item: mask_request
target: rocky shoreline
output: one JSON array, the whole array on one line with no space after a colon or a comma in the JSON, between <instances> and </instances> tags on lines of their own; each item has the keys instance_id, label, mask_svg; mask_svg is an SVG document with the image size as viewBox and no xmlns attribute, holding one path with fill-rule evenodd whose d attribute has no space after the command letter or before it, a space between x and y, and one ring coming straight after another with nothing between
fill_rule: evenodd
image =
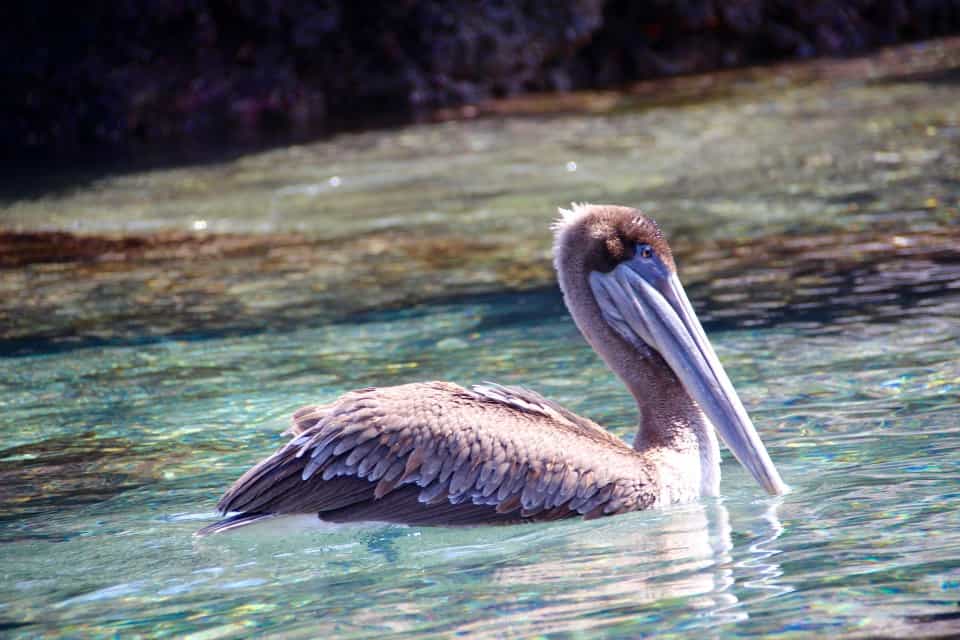
<instances>
[{"instance_id":1,"label":"rocky shoreline","mask_svg":"<svg viewBox=\"0 0 960 640\"><path fill-rule=\"evenodd\" d=\"M7 7L0 47L5 63L5 93L0 140L15 162L140 143L256 140L275 135L310 137L341 129L429 116L437 111L530 93L617 87L640 80L796 58L850 55L884 45L956 33L960 28L960 4L954 0L896 0L813 2L758 0L702 0L680 3L635 3L624 0L570 0L561 3L433 2L352 3L341 0L320 3L284 0L269 3L161 0L108 3L95 7L40 1Z\"/></svg>"}]
</instances>

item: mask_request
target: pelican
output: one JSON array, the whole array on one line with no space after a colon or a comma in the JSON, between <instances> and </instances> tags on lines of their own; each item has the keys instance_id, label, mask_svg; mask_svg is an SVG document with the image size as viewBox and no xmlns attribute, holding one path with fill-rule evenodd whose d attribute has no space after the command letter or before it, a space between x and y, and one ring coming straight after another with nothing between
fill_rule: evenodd
<instances>
[{"instance_id":1,"label":"pelican","mask_svg":"<svg viewBox=\"0 0 960 640\"><path fill-rule=\"evenodd\" d=\"M449 382L429 382L351 391L329 404L304 407L294 413L287 443L242 475L219 500L218 511L232 515L200 530L199 535L222 532L283 515L305 515L327 522L366 521L445 526L519 523L581 516L590 519L719 496L720 456L717 434L758 483L771 495L783 494L787 489L707 338L679 280L671 251L655 221L635 209L622 206L575 204L555 223L554 262L566 306L585 339L630 391L639 409L638 430L632 447L598 425L525 388L487 383L468 389Z\"/></svg>"}]
</instances>

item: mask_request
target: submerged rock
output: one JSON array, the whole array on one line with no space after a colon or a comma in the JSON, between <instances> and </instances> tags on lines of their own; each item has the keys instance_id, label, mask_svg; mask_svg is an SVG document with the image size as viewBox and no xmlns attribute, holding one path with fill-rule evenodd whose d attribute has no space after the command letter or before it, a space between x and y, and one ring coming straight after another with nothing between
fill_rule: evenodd
<instances>
[{"instance_id":1,"label":"submerged rock","mask_svg":"<svg viewBox=\"0 0 960 640\"><path fill-rule=\"evenodd\" d=\"M135 343L165 338L281 330L339 320L364 312L503 292L534 291L557 298L549 257L519 249L513 242L377 233L336 241L282 234L220 235L157 234L119 237L36 232L28 234L0 233L0 285L0 356L74 348L104 343ZM931 230L835 230L820 234L776 234L741 240L717 240L692 243L679 236L673 249L704 321L737 326L765 326L828 318L896 319L920 304L929 315L936 300L960 288L960 228L950 226ZM34 248L22 254L9 248L26 245ZM35 249L46 236L46 251Z\"/></svg>"}]
</instances>

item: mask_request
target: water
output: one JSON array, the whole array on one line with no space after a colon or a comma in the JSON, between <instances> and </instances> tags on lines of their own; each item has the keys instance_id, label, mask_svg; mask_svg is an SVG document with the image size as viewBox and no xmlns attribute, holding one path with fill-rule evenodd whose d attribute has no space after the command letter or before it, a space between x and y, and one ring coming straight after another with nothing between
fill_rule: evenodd
<instances>
[{"instance_id":1,"label":"water","mask_svg":"<svg viewBox=\"0 0 960 640\"><path fill-rule=\"evenodd\" d=\"M456 634L499 637L541 635L926 636L957 630L960 598L960 234L957 230L960 87L914 77L893 81L826 81L754 88L702 104L620 113L433 125L351 136L214 165L108 177L61 192L7 203L2 220L15 229L76 228L92 233L141 233L160 228L261 234L207 255L198 239L181 253L162 247L126 257L101 253L96 261L41 262L0 270L0 435L0 628L11 637L161 636L219 638L271 633L291 637ZM557 203L576 198L622 201L651 207L671 233L683 276L711 337L792 493L771 499L727 456L720 500L596 521L458 530L371 525L193 539L192 532L212 520L217 495L244 469L278 445L290 411L354 388L429 379L526 384L629 438L634 418L626 394L579 337L549 280L547 221ZM807 127L791 126L803 111Z\"/></svg>"}]
</instances>

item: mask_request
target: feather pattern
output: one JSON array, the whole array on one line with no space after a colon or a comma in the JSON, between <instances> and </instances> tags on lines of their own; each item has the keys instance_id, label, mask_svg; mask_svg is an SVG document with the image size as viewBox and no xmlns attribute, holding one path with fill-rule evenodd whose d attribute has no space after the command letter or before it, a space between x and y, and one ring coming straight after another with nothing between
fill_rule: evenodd
<instances>
[{"instance_id":1,"label":"feather pattern","mask_svg":"<svg viewBox=\"0 0 960 640\"><path fill-rule=\"evenodd\" d=\"M656 222L625 206L573 204L555 224L554 263L566 305L587 342L629 389L641 412L634 449L594 423L527 389L486 382L469 390L450 383L435 382L355 390L328 404L306 406L294 413L289 442L241 476L219 501L220 511L235 514L204 531L227 530L282 514L316 514L324 521L368 520L430 525L463 525L544 520L578 516L596 518L719 493L720 457L715 428L735 446L734 453L770 493L782 493L785 488L702 332L678 280L672 254Z\"/></svg>"},{"instance_id":2,"label":"feather pattern","mask_svg":"<svg viewBox=\"0 0 960 640\"><path fill-rule=\"evenodd\" d=\"M450 525L516 522L578 516L596 517L624 509L644 509L654 504L658 491L652 472L641 456L609 432L527 389L485 383L469 390L450 383L435 382L353 391L332 404L305 407L294 414L290 441L238 479L219 501L219 511L251 515L247 520L235 516L219 529L213 524L207 532L224 530L280 514L317 513L322 520L335 521L370 520L431 525Z\"/></svg>"}]
</instances>

